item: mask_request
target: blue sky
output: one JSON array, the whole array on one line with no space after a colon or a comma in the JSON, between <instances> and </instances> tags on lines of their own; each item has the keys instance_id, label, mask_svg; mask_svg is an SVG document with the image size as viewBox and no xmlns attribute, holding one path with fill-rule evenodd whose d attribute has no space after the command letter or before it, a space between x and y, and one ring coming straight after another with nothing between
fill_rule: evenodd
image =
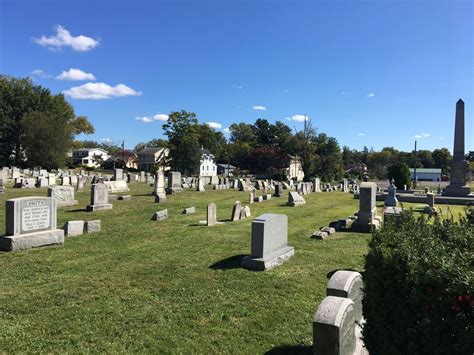
<instances>
[{"instance_id":1,"label":"blue sky","mask_svg":"<svg viewBox=\"0 0 474 355\"><path fill-rule=\"evenodd\" d=\"M340 144L361 150L364 145L378 149L390 145L402 150L411 150L417 138L419 149L452 148L453 140L455 102L461 97L466 103L466 150L474 150L473 122L474 20L472 0L385 1L381 0L269 1L50 1L0 0L0 73L20 77L29 76L55 93L64 92L78 115L87 115L97 131L87 139L119 141L124 139L127 147L162 136L162 121L170 111L183 109L196 112L201 122L217 122L216 129L223 130L234 122L253 122L260 117L271 121L282 120L295 129L302 129L301 115L308 114L319 131L335 137Z\"/></svg>"}]
</instances>

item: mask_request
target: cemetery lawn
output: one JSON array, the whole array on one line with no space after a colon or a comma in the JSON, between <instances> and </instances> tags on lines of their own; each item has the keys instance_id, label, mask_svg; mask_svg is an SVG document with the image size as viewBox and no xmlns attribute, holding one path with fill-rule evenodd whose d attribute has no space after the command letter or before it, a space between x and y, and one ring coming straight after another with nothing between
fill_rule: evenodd
<instances>
[{"instance_id":1,"label":"cemetery lawn","mask_svg":"<svg viewBox=\"0 0 474 355\"><path fill-rule=\"evenodd\" d=\"M129 184L133 201L113 201L113 210L90 213L84 211L89 201L89 192L75 193L80 205L58 210L58 226L69 220L102 219L102 233L67 238L64 246L43 248L11 253L0 253L0 348L2 352L71 352L250 353L309 351L312 343L312 320L319 303L324 299L328 273L340 269L363 270L369 235L341 232L325 241L311 240L311 233L333 220L344 218L357 211L359 202L350 195L338 192L306 195L306 205L292 208L285 206L286 196L250 206L252 218L235 222L228 221L235 200L248 204L248 193L226 190L200 193L189 190L170 197L165 204L155 204L150 187L143 184ZM253 272L240 268L242 256L250 254L250 232L252 219L265 212L287 214L289 219L289 245L295 246L295 256L285 264L268 272ZM26 196L46 196L47 189L14 189L8 184L6 194L0 197L0 230L4 231L5 199ZM216 202L218 219L226 224L208 227L198 225L198 221L206 219L206 207L209 202ZM153 212L168 208L169 220L155 222L150 220ZM181 215L183 208L196 206L197 214ZM450 207L457 217L463 207Z\"/></svg>"}]
</instances>

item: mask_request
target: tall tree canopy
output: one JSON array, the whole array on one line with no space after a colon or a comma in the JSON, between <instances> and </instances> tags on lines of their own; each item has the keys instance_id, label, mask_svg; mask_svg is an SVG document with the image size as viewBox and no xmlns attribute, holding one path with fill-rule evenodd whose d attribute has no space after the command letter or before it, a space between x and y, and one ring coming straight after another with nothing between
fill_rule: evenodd
<instances>
[{"instance_id":1,"label":"tall tree canopy","mask_svg":"<svg viewBox=\"0 0 474 355\"><path fill-rule=\"evenodd\" d=\"M82 133L89 134L94 132L94 128L84 116L76 117L72 106L67 102L62 94L54 95L47 89L35 84L28 78L19 79L1 75L0 80L0 164L3 165L56 167L64 165L67 150L72 147L73 138L77 135Z\"/></svg>"}]
</instances>

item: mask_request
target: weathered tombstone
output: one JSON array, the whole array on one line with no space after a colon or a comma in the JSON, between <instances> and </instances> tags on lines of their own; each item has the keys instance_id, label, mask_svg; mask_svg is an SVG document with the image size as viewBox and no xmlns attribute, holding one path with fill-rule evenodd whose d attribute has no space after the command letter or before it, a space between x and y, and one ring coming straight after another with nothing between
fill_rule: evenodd
<instances>
[{"instance_id":1,"label":"weathered tombstone","mask_svg":"<svg viewBox=\"0 0 474 355\"><path fill-rule=\"evenodd\" d=\"M249 206L244 206L246 207L242 207L240 213L240 219L244 219L250 217L251 215Z\"/></svg>"},{"instance_id":2,"label":"weathered tombstone","mask_svg":"<svg viewBox=\"0 0 474 355\"><path fill-rule=\"evenodd\" d=\"M255 200L256 196L256 192L254 191L250 191L249 196L249 204L253 204Z\"/></svg>"},{"instance_id":3,"label":"weathered tombstone","mask_svg":"<svg viewBox=\"0 0 474 355\"><path fill-rule=\"evenodd\" d=\"M118 168L114 169L114 173L113 178L115 181L125 180L124 179L123 169L116 169Z\"/></svg>"},{"instance_id":4,"label":"weathered tombstone","mask_svg":"<svg viewBox=\"0 0 474 355\"><path fill-rule=\"evenodd\" d=\"M288 195L288 199L287 206L296 207L294 206L299 206L305 204L305 200L304 199L298 192L294 191L289 191Z\"/></svg>"},{"instance_id":5,"label":"weathered tombstone","mask_svg":"<svg viewBox=\"0 0 474 355\"><path fill-rule=\"evenodd\" d=\"M262 202L263 202L263 196L255 196L254 201L255 202L259 203Z\"/></svg>"},{"instance_id":6,"label":"weathered tombstone","mask_svg":"<svg viewBox=\"0 0 474 355\"><path fill-rule=\"evenodd\" d=\"M85 232L88 233L93 233L100 232L101 230L101 220L91 220L85 222Z\"/></svg>"},{"instance_id":7,"label":"weathered tombstone","mask_svg":"<svg viewBox=\"0 0 474 355\"><path fill-rule=\"evenodd\" d=\"M327 296L320 304L313 320L313 354L335 354L345 355L354 354L356 349L355 317L354 314L354 303L351 299L347 298L331 296Z\"/></svg>"},{"instance_id":8,"label":"weathered tombstone","mask_svg":"<svg viewBox=\"0 0 474 355\"><path fill-rule=\"evenodd\" d=\"M119 180L117 181L105 181L103 182L110 193L114 193L127 192L131 190L129 189L126 181L124 180Z\"/></svg>"},{"instance_id":9,"label":"weathered tombstone","mask_svg":"<svg viewBox=\"0 0 474 355\"><path fill-rule=\"evenodd\" d=\"M146 172L142 171L140 173L140 182L144 183L145 181L145 173Z\"/></svg>"},{"instance_id":10,"label":"weathered tombstone","mask_svg":"<svg viewBox=\"0 0 474 355\"><path fill-rule=\"evenodd\" d=\"M343 183L342 190L344 192L348 192L349 190L348 181L347 179L343 179Z\"/></svg>"},{"instance_id":11,"label":"weathered tombstone","mask_svg":"<svg viewBox=\"0 0 474 355\"><path fill-rule=\"evenodd\" d=\"M64 228L65 236L75 236L82 235L84 231L84 221L82 220L79 220L75 221L69 221L64 224Z\"/></svg>"},{"instance_id":12,"label":"weathered tombstone","mask_svg":"<svg viewBox=\"0 0 474 355\"><path fill-rule=\"evenodd\" d=\"M359 203L359 209L356 222L355 220L351 227L353 231L359 232L368 233L372 231L373 228L378 229L380 226L380 219L376 218L376 195L377 185L373 182L364 182L360 184Z\"/></svg>"},{"instance_id":13,"label":"weathered tombstone","mask_svg":"<svg viewBox=\"0 0 474 355\"><path fill-rule=\"evenodd\" d=\"M86 178L82 176L78 178L76 191L79 192L80 192L84 191L86 180Z\"/></svg>"},{"instance_id":14,"label":"weathered tombstone","mask_svg":"<svg viewBox=\"0 0 474 355\"><path fill-rule=\"evenodd\" d=\"M49 174L48 179L48 186L55 186L56 184L56 178L55 174Z\"/></svg>"},{"instance_id":15,"label":"weathered tombstone","mask_svg":"<svg viewBox=\"0 0 474 355\"><path fill-rule=\"evenodd\" d=\"M196 212L195 207L187 207L189 208L185 208L182 212L182 214L194 214Z\"/></svg>"},{"instance_id":16,"label":"weathered tombstone","mask_svg":"<svg viewBox=\"0 0 474 355\"><path fill-rule=\"evenodd\" d=\"M70 179L71 186L73 186L77 185L78 178L77 175L72 175L71 174Z\"/></svg>"},{"instance_id":17,"label":"weathered tombstone","mask_svg":"<svg viewBox=\"0 0 474 355\"><path fill-rule=\"evenodd\" d=\"M57 201L57 205L58 207L62 207L73 206L78 204L78 201L74 199L74 188L71 186L54 186L48 188L48 197L52 197L53 198Z\"/></svg>"},{"instance_id":18,"label":"weathered tombstone","mask_svg":"<svg viewBox=\"0 0 474 355\"><path fill-rule=\"evenodd\" d=\"M385 200L384 205L388 207L396 207L398 203L398 201L396 197L396 193L397 187L395 186L393 178L392 177L391 184L388 188L388 195L386 199Z\"/></svg>"},{"instance_id":19,"label":"weathered tombstone","mask_svg":"<svg viewBox=\"0 0 474 355\"><path fill-rule=\"evenodd\" d=\"M44 177L38 177L37 180L36 186L39 188L49 187L48 186L48 179Z\"/></svg>"},{"instance_id":20,"label":"weathered tombstone","mask_svg":"<svg viewBox=\"0 0 474 355\"><path fill-rule=\"evenodd\" d=\"M204 183L204 182L202 178L198 178L198 182L196 191L201 192L205 192Z\"/></svg>"},{"instance_id":21,"label":"weathered tombstone","mask_svg":"<svg viewBox=\"0 0 474 355\"><path fill-rule=\"evenodd\" d=\"M427 204L431 207L434 207L435 205L435 194L431 193L427 193L426 196L427 200Z\"/></svg>"},{"instance_id":22,"label":"weathered tombstone","mask_svg":"<svg viewBox=\"0 0 474 355\"><path fill-rule=\"evenodd\" d=\"M356 322L359 322L362 318L363 282L361 274L357 272L345 270L339 270L333 274L328 282L326 292L327 296L333 296L347 298L351 299L354 303L354 317Z\"/></svg>"},{"instance_id":23,"label":"weathered tombstone","mask_svg":"<svg viewBox=\"0 0 474 355\"><path fill-rule=\"evenodd\" d=\"M243 258L243 266L248 269L262 271L271 269L283 263L294 255L294 248L287 245L288 229L288 216L281 214L264 214L253 220L252 225L251 255Z\"/></svg>"},{"instance_id":24,"label":"weathered tombstone","mask_svg":"<svg viewBox=\"0 0 474 355\"><path fill-rule=\"evenodd\" d=\"M61 186L70 186L71 184L71 180L69 176L62 176L61 179Z\"/></svg>"},{"instance_id":25,"label":"weathered tombstone","mask_svg":"<svg viewBox=\"0 0 474 355\"><path fill-rule=\"evenodd\" d=\"M2 179L0 179L0 194L4 194L5 193L4 180Z\"/></svg>"},{"instance_id":26,"label":"weathered tombstone","mask_svg":"<svg viewBox=\"0 0 474 355\"><path fill-rule=\"evenodd\" d=\"M113 205L109 203L108 195L109 193L107 188L104 183L93 184L91 191L91 203L87 207L87 211L90 212L112 209Z\"/></svg>"},{"instance_id":27,"label":"weathered tombstone","mask_svg":"<svg viewBox=\"0 0 474 355\"><path fill-rule=\"evenodd\" d=\"M6 235L0 238L0 250L5 251L13 251L55 244L64 244L64 231L57 228L57 211L56 200L49 197L24 197L22 198L11 199L6 201Z\"/></svg>"},{"instance_id":28,"label":"weathered tombstone","mask_svg":"<svg viewBox=\"0 0 474 355\"><path fill-rule=\"evenodd\" d=\"M329 236L330 235L326 232L319 230L318 230L314 232L311 237L312 239L323 240L327 239Z\"/></svg>"},{"instance_id":29,"label":"weathered tombstone","mask_svg":"<svg viewBox=\"0 0 474 355\"><path fill-rule=\"evenodd\" d=\"M173 194L177 193L182 192L181 181L181 173L179 172L169 172L168 177L168 187L166 190L166 194Z\"/></svg>"},{"instance_id":30,"label":"weathered tombstone","mask_svg":"<svg viewBox=\"0 0 474 355\"><path fill-rule=\"evenodd\" d=\"M236 201L233 207L231 218L231 221L236 221L240 219L240 214L242 206L240 201Z\"/></svg>"},{"instance_id":31,"label":"weathered tombstone","mask_svg":"<svg viewBox=\"0 0 474 355\"><path fill-rule=\"evenodd\" d=\"M152 219L154 221L164 220L168 218L168 211L167 209L163 209L165 210L158 211L153 214Z\"/></svg>"},{"instance_id":32,"label":"weathered tombstone","mask_svg":"<svg viewBox=\"0 0 474 355\"><path fill-rule=\"evenodd\" d=\"M217 224L217 208L215 203L209 203L207 209L207 226L211 226Z\"/></svg>"}]
</instances>

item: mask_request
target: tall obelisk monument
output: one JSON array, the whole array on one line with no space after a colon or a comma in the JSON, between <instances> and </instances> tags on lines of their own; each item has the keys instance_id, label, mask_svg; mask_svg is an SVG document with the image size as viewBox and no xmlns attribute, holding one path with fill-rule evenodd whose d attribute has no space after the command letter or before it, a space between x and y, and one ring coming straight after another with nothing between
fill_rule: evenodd
<instances>
[{"instance_id":1,"label":"tall obelisk monument","mask_svg":"<svg viewBox=\"0 0 474 355\"><path fill-rule=\"evenodd\" d=\"M466 186L466 175L467 163L465 160L465 130L464 107L464 103L460 98L456 104L455 127L454 144L453 159L451 165L451 169L450 184L446 187L444 195L449 196L463 197L470 194L470 190L469 186Z\"/></svg>"}]
</instances>

